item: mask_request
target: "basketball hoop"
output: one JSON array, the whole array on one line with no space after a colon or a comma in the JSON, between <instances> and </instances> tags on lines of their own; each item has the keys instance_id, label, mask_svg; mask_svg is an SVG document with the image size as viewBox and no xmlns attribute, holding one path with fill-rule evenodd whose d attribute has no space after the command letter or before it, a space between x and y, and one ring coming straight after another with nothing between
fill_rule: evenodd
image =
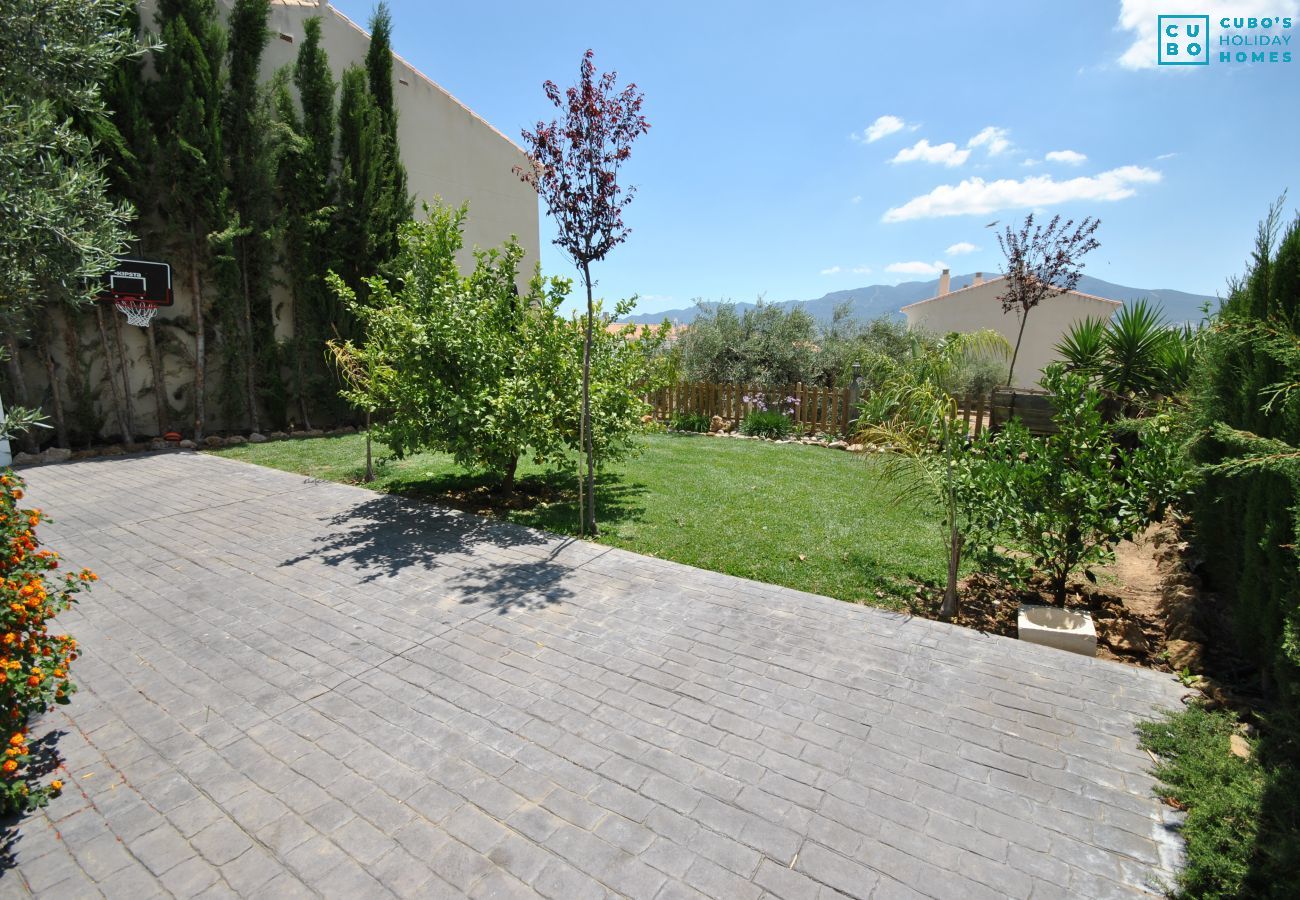
<instances>
[{"instance_id":1,"label":"basketball hoop","mask_svg":"<svg viewBox=\"0 0 1300 900\"><path fill-rule=\"evenodd\" d=\"M126 316L128 324L146 328L150 326L152 320L157 313L159 308L157 304L141 298L125 298L117 300L114 304L115 308Z\"/></svg>"},{"instance_id":2,"label":"basketball hoop","mask_svg":"<svg viewBox=\"0 0 1300 900\"><path fill-rule=\"evenodd\" d=\"M121 258L116 260L115 266L103 274L100 288L95 296L101 302L110 303L126 317L128 324L148 328L160 307L173 305L171 268L167 263Z\"/></svg>"}]
</instances>

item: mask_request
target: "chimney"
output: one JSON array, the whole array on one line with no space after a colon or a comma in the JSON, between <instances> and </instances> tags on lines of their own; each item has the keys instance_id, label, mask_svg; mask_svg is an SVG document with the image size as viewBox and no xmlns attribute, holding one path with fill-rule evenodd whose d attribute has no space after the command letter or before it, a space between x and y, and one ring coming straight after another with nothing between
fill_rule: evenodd
<instances>
[{"instance_id":1,"label":"chimney","mask_svg":"<svg viewBox=\"0 0 1300 900\"><path fill-rule=\"evenodd\" d=\"M982 284L984 280L982 272L976 272L973 279L972 286L977 286Z\"/></svg>"},{"instance_id":2,"label":"chimney","mask_svg":"<svg viewBox=\"0 0 1300 900\"><path fill-rule=\"evenodd\" d=\"M950 272L948 268L943 269L940 277L937 296L942 296L948 294L950 287Z\"/></svg>"}]
</instances>

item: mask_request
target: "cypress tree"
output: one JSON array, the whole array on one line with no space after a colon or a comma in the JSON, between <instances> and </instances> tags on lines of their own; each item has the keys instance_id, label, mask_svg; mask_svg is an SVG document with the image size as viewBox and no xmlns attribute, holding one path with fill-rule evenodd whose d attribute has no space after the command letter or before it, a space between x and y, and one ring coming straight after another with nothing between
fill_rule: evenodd
<instances>
[{"instance_id":1,"label":"cypress tree","mask_svg":"<svg viewBox=\"0 0 1300 900\"><path fill-rule=\"evenodd\" d=\"M265 403L274 421L284 421L283 394L274 329L274 309L270 290L274 252L276 159L271 137L271 109L267 91L259 85L260 61L271 34L268 24L271 0L236 0L230 15L228 84L223 111L223 134L226 147L230 197L234 221L224 234L224 249L230 261L226 273L227 288L240 298L227 315L228 378L242 383L243 402L252 431L261 431L259 402ZM243 339L237 342L229 340L232 324Z\"/></svg>"},{"instance_id":2,"label":"cypress tree","mask_svg":"<svg viewBox=\"0 0 1300 900\"><path fill-rule=\"evenodd\" d=\"M363 72L345 73L340 108L340 144L341 180L351 192L350 200L355 206L355 222L348 222L365 234L356 240L355 272L344 279L364 296L365 286L359 281L363 277L381 273L385 265L396 256L398 248L397 229L412 217L413 203L408 191L406 170L401 162L397 130L398 119L393 95L392 18L386 2L380 2L370 21L371 35Z\"/></svg>"},{"instance_id":3,"label":"cypress tree","mask_svg":"<svg viewBox=\"0 0 1300 900\"><path fill-rule=\"evenodd\" d=\"M298 413L304 426L310 428L310 400L326 375L323 368L326 310L333 301L324 279L333 262L330 228L335 190L333 171L335 136L334 96L336 89L325 51L320 47L320 19L314 18L305 22L305 36L291 73L301 107L300 116L288 87L290 72L280 72L272 89L284 136L279 158L278 180L283 212L285 261L293 303L293 370Z\"/></svg>"},{"instance_id":4,"label":"cypress tree","mask_svg":"<svg viewBox=\"0 0 1300 900\"><path fill-rule=\"evenodd\" d=\"M194 336L193 433L196 442L202 438L205 424L206 374L206 337L205 282L212 257L206 236L225 227L221 109L226 33L218 19L213 0L160 0L155 19L165 51L153 55L158 78L149 83L150 113L158 143L157 167L160 212L179 239L189 282L192 304Z\"/></svg>"}]
</instances>

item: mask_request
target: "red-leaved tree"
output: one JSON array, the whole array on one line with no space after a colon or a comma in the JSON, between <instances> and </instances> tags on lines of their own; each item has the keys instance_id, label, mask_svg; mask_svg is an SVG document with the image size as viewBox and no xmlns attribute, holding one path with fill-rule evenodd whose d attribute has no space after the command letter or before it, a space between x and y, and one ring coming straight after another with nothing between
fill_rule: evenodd
<instances>
[{"instance_id":1,"label":"red-leaved tree","mask_svg":"<svg viewBox=\"0 0 1300 900\"><path fill-rule=\"evenodd\" d=\"M1020 318L1020 326L1009 369L1007 384L1012 385L1014 369L1029 312L1042 301L1072 291L1077 285L1082 273L1082 258L1100 245L1094 236L1101 222L1089 216L1076 226L1072 219L1062 223L1059 215L1053 217L1047 225L1036 225L1031 212L1018 232L1007 226L1004 234L998 234L998 241L1007 260L1006 288L999 297L1004 314L1016 310Z\"/></svg>"},{"instance_id":2,"label":"red-leaved tree","mask_svg":"<svg viewBox=\"0 0 1300 900\"><path fill-rule=\"evenodd\" d=\"M633 83L620 90L616 88L617 72L597 73L592 50L587 50L581 62L579 82L563 92L549 79L543 86L546 96L562 114L562 119L536 123L535 129L521 131L532 165L515 170L543 199L559 231L554 243L563 249L580 270L587 296L581 391L580 442L586 461L585 481L580 475L579 508L581 532L596 535L594 453L590 406L590 377L594 306L591 264L602 259L631 233L622 218L622 210L632 201L635 187L622 188L618 179L620 167L629 159L633 141L651 127L641 112L644 96Z\"/></svg>"}]
</instances>

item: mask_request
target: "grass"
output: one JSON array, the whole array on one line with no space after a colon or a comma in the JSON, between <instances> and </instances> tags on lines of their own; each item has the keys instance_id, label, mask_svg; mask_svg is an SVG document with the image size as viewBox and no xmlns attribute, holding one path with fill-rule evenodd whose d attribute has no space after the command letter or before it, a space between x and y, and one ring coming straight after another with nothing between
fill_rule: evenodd
<instances>
[{"instance_id":1,"label":"grass","mask_svg":"<svg viewBox=\"0 0 1300 900\"><path fill-rule=\"evenodd\" d=\"M814 447L673 434L650 434L641 455L611 467L602 477L598 500L599 542L707 569L858 602L903 609L913 599L916 582L937 583L945 572L938 514L935 510L897 502L891 489L880 482L873 459ZM383 463L371 488L438 502L559 533L576 534L576 497L572 480L521 462L519 494L504 503L484 478L464 473L446 454L428 453ZM332 481L360 484L364 459L364 436L351 435L222 448L214 454Z\"/></svg>"},{"instance_id":2,"label":"grass","mask_svg":"<svg viewBox=\"0 0 1300 900\"><path fill-rule=\"evenodd\" d=\"M1252 742L1250 760L1231 754L1230 743L1237 719L1230 713L1193 706L1167 714L1161 720L1139 724L1141 745L1160 759L1153 773L1160 783L1158 793L1188 810L1182 833L1186 841L1186 864L1177 881L1178 898L1236 898L1294 897L1296 872L1300 872L1300 777L1297 773L1292 729L1274 727Z\"/></svg>"}]
</instances>

